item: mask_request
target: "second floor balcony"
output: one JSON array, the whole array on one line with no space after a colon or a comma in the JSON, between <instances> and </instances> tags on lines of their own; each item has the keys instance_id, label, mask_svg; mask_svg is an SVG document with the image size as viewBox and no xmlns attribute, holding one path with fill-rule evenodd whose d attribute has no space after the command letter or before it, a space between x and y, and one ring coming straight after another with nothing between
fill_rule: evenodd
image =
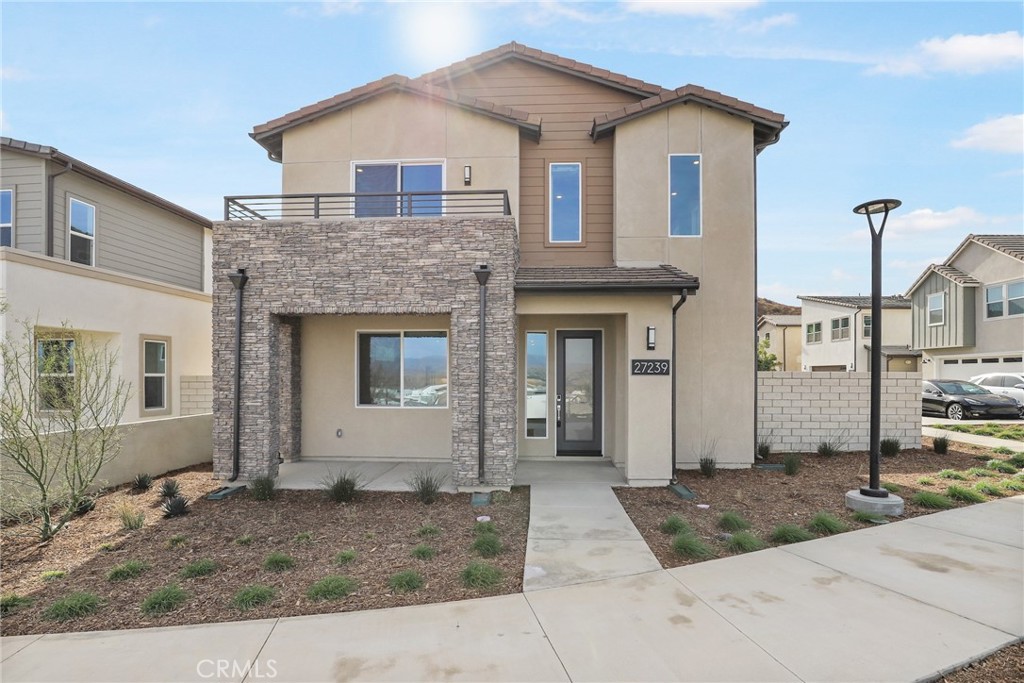
<instances>
[{"instance_id":1,"label":"second floor balcony","mask_svg":"<svg viewBox=\"0 0 1024 683\"><path fill-rule=\"evenodd\" d=\"M375 193L323 193L229 196L224 199L224 221L294 220L353 218L471 216L511 216L508 190L448 190Z\"/></svg>"}]
</instances>

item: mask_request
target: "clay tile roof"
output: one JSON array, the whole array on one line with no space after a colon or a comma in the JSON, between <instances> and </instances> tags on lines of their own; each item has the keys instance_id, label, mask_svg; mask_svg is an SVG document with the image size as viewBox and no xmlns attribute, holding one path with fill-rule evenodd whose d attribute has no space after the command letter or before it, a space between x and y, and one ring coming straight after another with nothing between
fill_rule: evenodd
<instances>
[{"instance_id":1,"label":"clay tile roof","mask_svg":"<svg viewBox=\"0 0 1024 683\"><path fill-rule=\"evenodd\" d=\"M861 296L798 296L797 299L860 309L871 309L871 296ZM883 296L881 301L883 309L911 309L911 300L901 295Z\"/></svg>"},{"instance_id":2,"label":"clay tile roof","mask_svg":"<svg viewBox=\"0 0 1024 683\"><path fill-rule=\"evenodd\" d=\"M768 322L778 326L801 326L801 315L781 315L769 314L761 316L761 321Z\"/></svg>"},{"instance_id":3,"label":"clay tile roof","mask_svg":"<svg viewBox=\"0 0 1024 683\"><path fill-rule=\"evenodd\" d=\"M983 245L1001 252L1020 260L1024 261L1024 234L1005 234L1001 235L972 235L973 240Z\"/></svg>"},{"instance_id":4,"label":"clay tile roof","mask_svg":"<svg viewBox=\"0 0 1024 683\"><path fill-rule=\"evenodd\" d=\"M963 286L975 287L981 285L980 281L952 266L931 264L928 271L934 272L954 282Z\"/></svg>"},{"instance_id":5,"label":"clay tile roof","mask_svg":"<svg viewBox=\"0 0 1024 683\"><path fill-rule=\"evenodd\" d=\"M591 291L598 290L679 292L683 290L696 291L699 287L698 278L670 265L664 264L656 267L628 268L613 266L521 268L517 271L515 289L521 291Z\"/></svg>"}]
</instances>

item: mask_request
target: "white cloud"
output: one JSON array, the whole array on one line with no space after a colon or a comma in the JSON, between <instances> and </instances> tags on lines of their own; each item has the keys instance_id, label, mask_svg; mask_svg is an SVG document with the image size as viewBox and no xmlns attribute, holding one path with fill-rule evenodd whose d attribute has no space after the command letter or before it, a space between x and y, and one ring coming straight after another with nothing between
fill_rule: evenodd
<instances>
[{"instance_id":1,"label":"white cloud","mask_svg":"<svg viewBox=\"0 0 1024 683\"><path fill-rule=\"evenodd\" d=\"M572 3L561 2L556 0L541 0L543 1L523 3L521 2L499 3L513 5L519 11L525 11L521 18L528 24L534 26L547 26L558 21L573 21L583 23L595 23L608 20L609 16L605 14L598 14L582 11Z\"/></svg>"},{"instance_id":2,"label":"white cloud","mask_svg":"<svg viewBox=\"0 0 1024 683\"><path fill-rule=\"evenodd\" d=\"M923 75L933 72L946 72L964 74L977 74L1015 66L1024 61L1024 37L1018 31L1008 31L1003 33L975 35L956 34L948 38L934 38L920 42L911 53L879 62L868 73L898 76Z\"/></svg>"},{"instance_id":3,"label":"white cloud","mask_svg":"<svg viewBox=\"0 0 1024 683\"><path fill-rule=\"evenodd\" d=\"M955 231L965 235L971 232L976 232L985 227L998 226L1014 222L1010 217L985 215L969 207L958 206L945 211L928 208L917 209L904 213L899 209L890 215L883 236L884 244L929 236L951 231ZM870 233L865 221L864 227L844 236L841 241L846 244L867 243L870 239ZM881 224L881 215L873 217L876 230Z\"/></svg>"},{"instance_id":4,"label":"white cloud","mask_svg":"<svg viewBox=\"0 0 1024 683\"><path fill-rule=\"evenodd\" d=\"M30 76L27 72L16 67L4 66L0 66L0 80L7 81L20 81L29 80Z\"/></svg>"},{"instance_id":5,"label":"white cloud","mask_svg":"<svg viewBox=\"0 0 1024 683\"><path fill-rule=\"evenodd\" d=\"M960 139L954 140L951 144L954 148L971 149L1018 154L1024 152L1024 114L1008 115L986 121L969 127Z\"/></svg>"},{"instance_id":6,"label":"white cloud","mask_svg":"<svg viewBox=\"0 0 1024 683\"><path fill-rule=\"evenodd\" d=\"M745 11L754 8L762 3L758 0L703 1L697 0L627 0L622 3L626 11L638 13L663 14L723 20L732 18Z\"/></svg>"},{"instance_id":7,"label":"white cloud","mask_svg":"<svg viewBox=\"0 0 1024 683\"><path fill-rule=\"evenodd\" d=\"M744 33L763 34L777 27L796 25L797 21L797 15L789 13L770 16L756 21L751 22L740 27L739 31Z\"/></svg>"}]
</instances>

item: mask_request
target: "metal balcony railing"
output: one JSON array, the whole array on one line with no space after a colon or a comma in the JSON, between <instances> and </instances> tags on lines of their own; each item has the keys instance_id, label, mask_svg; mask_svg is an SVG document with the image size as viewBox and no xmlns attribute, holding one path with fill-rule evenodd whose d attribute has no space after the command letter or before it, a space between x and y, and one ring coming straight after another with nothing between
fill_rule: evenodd
<instances>
[{"instance_id":1,"label":"metal balcony railing","mask_svg":"<svg viewBox=\"0 0 1024 683\"><path fill-rule=\"evenodd\" d=\"M292 220L327 218L472 216L491 215L511 216L508 190L449 190L440 192L428 191L384 193L330 193L230 196L224 199L224 216L226 221Z\"/></svg>"}]
</instances>

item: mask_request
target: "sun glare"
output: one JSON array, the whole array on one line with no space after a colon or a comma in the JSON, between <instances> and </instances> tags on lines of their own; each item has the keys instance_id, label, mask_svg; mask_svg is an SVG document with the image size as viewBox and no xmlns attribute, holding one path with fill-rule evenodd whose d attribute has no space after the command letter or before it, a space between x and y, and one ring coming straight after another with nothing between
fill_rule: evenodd
<instances>
[{"instance_id":1,"label":"sun glare","mask_svg":"<svg viewBox=\"0 0 1024 683\"><path fill-rule=\"evenodd\" d=\"M458 2L452 3L404 3L396 7L399 17L399 49L414 69L420 72L430 71L479 52L480 28L471 3Z\"/></svg>"}]
</instances>

